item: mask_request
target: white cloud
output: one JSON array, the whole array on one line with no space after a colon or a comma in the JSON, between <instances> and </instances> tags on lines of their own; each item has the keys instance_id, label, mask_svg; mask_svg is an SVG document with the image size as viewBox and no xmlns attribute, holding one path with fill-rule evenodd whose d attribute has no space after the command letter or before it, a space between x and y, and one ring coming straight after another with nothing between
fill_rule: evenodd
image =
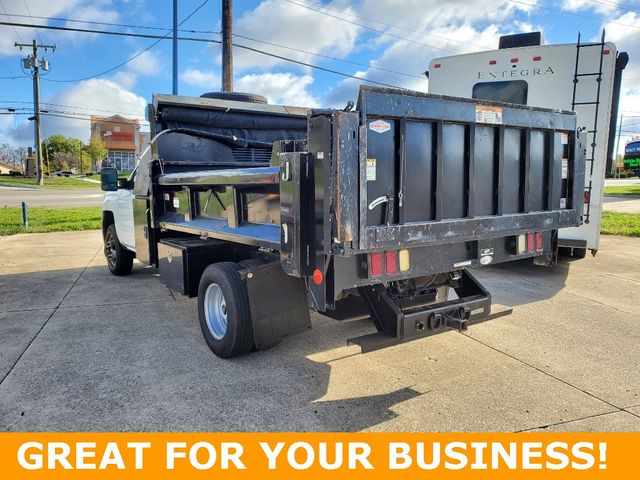
<instances>
[{"instance_id":1,"label":"white cloud","mask_svg":"<svg viewBox=\"0 0 640 480\"><path fill-rule=\"evenodd\" d=\"M220 87L220 77L211 71L203 71L189 66L180 76L181 80L189 85L205 88L211 90L218 90Z\"/></svg>"},{"instance_id":2,"label":"white cloud","mask_svg":"<svg viewBox=\"0 0 640 480\"><path fill-rule=\"evenodd\" d=\"M617 10L618 6L613 3L601 1L585 0L564 0L562 7L565 10L575 12L582 10L591 10L598 14L607 15L614 13Z\"/></svg>"},{"instance_id":3,"label":"white cloud","mask_svg":"<svg viewBox=\"0 0 640 480\"><path fill-rule=\"evenodd\" d=\"M313 82L313 77L309 75L297 75L290 72L285 73L271 73L249 74L234 79L234 91L244 92L262 95L268 99L269 103L311 107L315 107L320 104L307 89ZM220 77L212 71L204 71L191 67L181 73L181 80L190 85L200 87L209 91L220 91Z\"/></svg>"},{"instance_id":4,"label":"white cloud","mask_svg":"<svg viewBox=\"0 0 640 480\"><path fill-rule=\"evenodd\" d=\"M60 92L52 98L45 101L41 107L49 113L42 115L42 139L56 133L86 141L90 138L90 115L110 116L117 113L126 118L144 120L144 114L147 101L143 98L123 88L112 81L103 79L91 79L77 84ZM8 131L16 143L21 140L22 145L31 145L33 141L33 125L29 122L21 125L17 129Z\"/></svg>"},{"instance_id":5,"label":"white cloud","mask_svg":"<svg viewBox=\"0 0 640 480\"><path fill-rule=\"evenodd\" d=\"M25 0L4 0L0 9L0 18L4 21L19 23L27 23L42 24L47 22L41 19L29 19L28 15L34 15L46 17L67 17L78 18L88 21L97 21L115 22L120 18L113 6L111 0ZM90 34L36 29L22 27L0 26L0 55L15 56L22 55L14 45L15 40L21 43L28 43L34 38L41 39L46 43L54 42L64 39L68 48L70 40L77 41L82 38L83 44L89 39L98 37ZM12 17L5 14L25 15L28 17ZM86 25L74 23L75 27L86 27Z\"/></svg>"},{"instance_id":6,"label":"white cloud","mask_svg":"<svg viewBox=\"0 0 640 480\"><path fill-rule=\"evenodd\" d=\"M111 79L126 89L131 89L137 81L139 76L150 76L158 74L161 69L161 62L157 53L150 51L145 51L141 52L137 52L132 55L134 59L126 64L123 69L114 74Z\"/></svg>"},{"instance_id":7,"label":"white cloud","mask_svg":"<svg viewBox=\"0 0 640 480\"><path fill-rule=\"evenodd\" d=\"M352 25L346 25L338 20L309 10L301 6L281 0L264 0L254 9L242 15L234 24L234 33L239 35L311 52L343 57L353 51L360 28ZM234 67L239 70L254 67L268 68L275 65L290 64L284 60L270 57L238 48L234 48ZM312 55L280 48L237 37L235 42L282 56L309 63L316 58ZM345 13L352 12L352 8L347 4L340 7ZM345 2L335 1L326 5L330 8L337 8L337 5ZM304 0L305 4L310 0Z\"/></svg>"},{"instance_id":8,"label":"white cloud","mask_svg":"<svg viewBox=\"0 0 640 480\"><path fill-rule=\"evenodd\" d=\"M252 74L246 75L238 79L234 83L234 89L238 91L259 94L265 96L270 103L291 105L309 107L316 107L319 105L318 100L307 91L307 87L313 83L313 77L309 75L298 76L292 73L266 73L262 74Z\"/></svg>"}]
</instances>

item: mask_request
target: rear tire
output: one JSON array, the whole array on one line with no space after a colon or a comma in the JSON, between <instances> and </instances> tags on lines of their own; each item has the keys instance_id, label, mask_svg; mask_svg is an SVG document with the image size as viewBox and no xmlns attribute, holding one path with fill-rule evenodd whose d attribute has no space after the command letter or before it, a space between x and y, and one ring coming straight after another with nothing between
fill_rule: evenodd
<instances>
[{"instance_id":1,"label":"rear tire","mask_svg":"<svg viewBox=\"0 0 640 480\"><path fill-rule=\"evenodd\" d=\"M579 259L583 259L586 257L587 249L588 248L573 248L572 255L575 258Z\"/></svg>"},{"instance_id":2,"label":"rear tire","mask_svg":"<svg viewBox=\"0 0 640 480\"><path fill-rule=\"evenodd\" d=\"M245 282L240 278L239 270L243 269L240 265L230 262L221 262L209 266L203 271L198 290L198 313L201 329L206 342L213 353L222 358L229 358L246 354L252 349L254 342L253 330L246 286Z\"/></svg>"},{"instance_id":3,"label":"rear tire","mask_svg":"<svg viewBox=\"0 0 640 480\"><path fill-rule=\"evenodd\" d=\"M117 276L127 275L131 272L133 263L134 253L128 250L119 242L114 224L112 224L107 227L104 237L104 251L108 266L111 273Z\"/></svg>"}]
</instances>

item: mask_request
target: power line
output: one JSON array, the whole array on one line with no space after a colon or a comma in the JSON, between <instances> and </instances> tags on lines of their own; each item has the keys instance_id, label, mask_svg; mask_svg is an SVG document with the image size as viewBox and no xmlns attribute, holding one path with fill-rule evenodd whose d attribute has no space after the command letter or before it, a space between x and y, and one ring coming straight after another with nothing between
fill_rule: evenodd
<instances>
[{"instance_id":1,"label":"power line","mask_svg":"<svg viewBox=\"0 0 640 480\"><path fill-rule=\"evenodd\" d=\"M264 55L280 59L284 61L301 65L345 77L392 88L402 88L397 86L372 80L365 78L312 64L292 59L244 45L233 43L235 47L255 52ZM147 50L160 41L166 39L167 35L162 36L154 35L106 31L98 31L66 27L62 27L47 25L36 25L7 22L0 22L0 25L4 25L31 28L39 28L97 34L101 34L130 37L154 38L159 40L145 50ZM43 78L43 80L54 82L75 82L97 77L115 69L131 61L134 57L122 63L118 66L112 68L104 72L81 79L67 80L51 79ZM198 38L194 37L179 37L179 40L191 41L220 44L220 40ZM138 57L144 51L137 54Z\"/></svg>"},{"instance_id":2,"label":"power line","mask_svg":"<svg viewBox=\"0 0 640 480\"><path fill-rule=\"evenodd\" d=\"M537 4L532 4L524 2L517 0L506 0L512 3L523 5L533 8L551 11L586 19L587 19L601 23L603 19L599 19L592 16L581 14L560 9L541 5ZM640 28L640 25L635 25L612 21L607 20L608 23L627 27L634 28Z\"/></svg>"},{"instance_id":3,"label":"power line","mask_svg":"<svg viewBox=\"0 0 640 480\"><path fill-rule=\"evenodd\" d=\"M33 22L33 18L30 10L26 0L23 0L23 2L26 8L28 14L32 22ZM36 34L40 43L44 43L41 37L37 31L36 30Z\"/></svg>"},{"instance_id":4,"label":"power line","mask_svg":"<svg viewBox=\"0 0 640 480\"><path fill-rule=\"evenodd\" d=\"M284 49L349 64L394 74L406 76L421 79L425 78L421 76L389 69L382 66L374 66L369 64L365 64L323 54L304 50L289 46L274 43L238 34L234 34L235 37ZM49 21L63 21L84 24L91 24L116 27L158 30L168 32L173 30L162 27L146 26L105 22L86 21L66 18L36 16L33 18L43 19ZM208 30L199 30L179 29L180 32L191 33L219 35L221 33ZM25 15L9 14L6 16L19 17L29 17ZM159 38L161 37L150 35L144 35L143 38ZM452 41L459 41L444 37L440 37ZM462 44L467 42L458 42ZM90 32L95 33L91 29Z\"/></svg>"},{"instance_id":5,"label":"power line","mask_svg":"<svg viewBox=\"0 0 640 480\"><path fill-rule=\"evenodd\" d=\"M371 69L373 69L390 73L424 80L424 76L420 76L393 70L382 67L378 67L370 65L330 56L318 53L311 52L296 48L282 45L237 34L233 34L233 36L247 40L268 45L293 51L332 60L354 65Z\"/></svg>"},{"instance_id":6,"label":"power line","mask_svg":"<svg viewBox=\"0 0 640 480\"><path fill-rule=\"evenodd\" d=\"M324 5L320 9L337 13L341 15L345 15L362 20L371 22L391 28L394 28L417 34L430 36L465 45L472 45L489 50L494 48L483 45L475 44L428 32L424 31L415 30L405 27L393 24L386 23L375 19L364 17L344 11L333 9ZM289 2L291 3L295 3L300 6L315 7L315 5L310 4L301 0L297 0L300 2Z\"/></svg>"},{"instance_id":7,"label":"power line","mask_svg":"<svg viewBox=\"0 0 640 480\"><path fill-rule=\"evenodd\" d=\"M62 83L75 82L87 80L101 76L111 72L129 63L148 51L163 40L167 38L172 32L168 32L144 49L126 60L112 67L97 74L92 75L79 79L63 80L47 79L48 81ZM206 4L209 0L204 0L199 6L179 23L179 26L186 22Z\"/></svg>"},{"instance_id":8,"label":"power line","mask_svg":"<svg viewBox=\"0 0 640 480\"><path fill-rule=\"evenodd\" d=\"M414 40L388 32L363 24L346 19L337 15L334 15L309 5L290 0L285 0L286 2L297 5L301 7L321 14L341 21L347 23L364 28L371 31L387 36L413 43L437 50L443 51L449 53L458 53L453 51Z\"/></svg>"}]
</instances>

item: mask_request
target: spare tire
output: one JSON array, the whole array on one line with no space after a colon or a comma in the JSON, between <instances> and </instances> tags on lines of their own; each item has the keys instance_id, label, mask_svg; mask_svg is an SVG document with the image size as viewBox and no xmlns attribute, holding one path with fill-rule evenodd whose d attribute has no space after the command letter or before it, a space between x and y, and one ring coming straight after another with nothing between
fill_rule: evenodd
<instances>
[{"instance_id":1,"label":"spare tire","mask_svg":"<svg viewBox=\"0 0 640 480\"><path fill-rule=\"evenodd\" d=\"M201 98L206 98L226 100L253 103L263 104L267 104L268 102L267 98L263 96L256 94L240 92L208 92L201 95Z\"/></svg>"}]
</instances>

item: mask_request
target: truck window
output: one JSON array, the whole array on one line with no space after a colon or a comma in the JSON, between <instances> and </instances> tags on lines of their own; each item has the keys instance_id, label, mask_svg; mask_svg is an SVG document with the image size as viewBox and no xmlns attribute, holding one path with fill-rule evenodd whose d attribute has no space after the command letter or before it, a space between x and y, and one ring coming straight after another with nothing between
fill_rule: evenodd
<instances>
[{"instance_id":1,"label":"truck window","mask_svg":"<svg viewBox=\"0 0 640 480\"><path fill-rule=\"evenodd\" d=\"M512 81L484 82L474 84L472 92L472 98L477 99L491 100L526 105L527 103L528 85L526 81L522 80L516 80Z\"/></svg>"}]
</instances>

